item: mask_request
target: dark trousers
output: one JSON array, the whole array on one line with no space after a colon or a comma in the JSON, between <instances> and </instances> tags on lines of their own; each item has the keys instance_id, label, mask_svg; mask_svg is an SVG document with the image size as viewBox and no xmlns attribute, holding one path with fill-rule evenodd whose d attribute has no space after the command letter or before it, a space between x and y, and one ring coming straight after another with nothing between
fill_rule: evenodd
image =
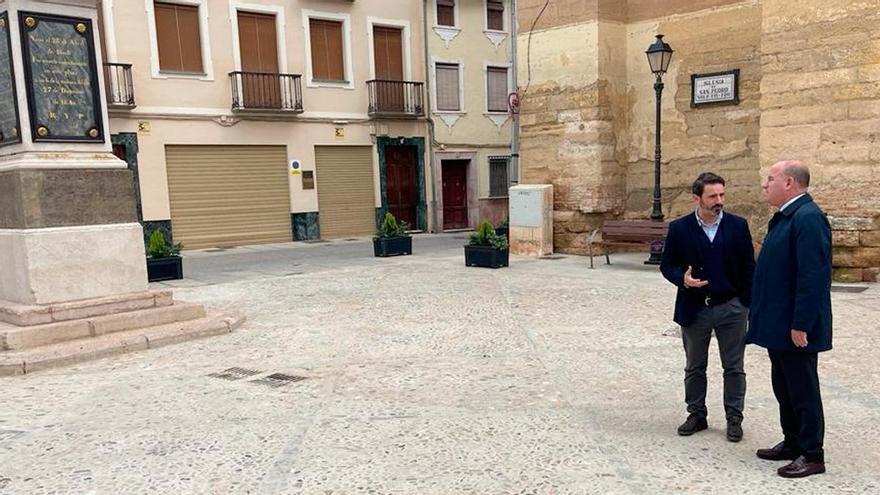
<instances>
[{"instance_id":1,"label":"dark trousers","mask_svg":"<svg viewBox=\"0 0 880 495\"><path fill-rule=\"evenodd\" d=\"M773 390L779 404L780 420L786 445L797 450L810 462L824 462L823 438L824 434L824 416L817 369L818 353L784 352L770 350L769 355L771 362L771 375Z\"/></svg>"},{"instance_id":2,"label":"dark trousers","mask_svg":"<svg viewBox=\"0 0 880 495\"><path fill-rule=\"evenodd\" d=\"M737 297L727 302L714 306L702 308L692 324L682 328L682 336L686 357L685 380L685 399L688 412L703 417L707 417L707 409L705 403L707 388L707 380L706 373L711 336L714 329L718 345L723 369L724 389L724 406L727 419L742 419L746 386L746 376L744 371L743 360L748 309L744 307Z\"/></svg>"}]
</instances>

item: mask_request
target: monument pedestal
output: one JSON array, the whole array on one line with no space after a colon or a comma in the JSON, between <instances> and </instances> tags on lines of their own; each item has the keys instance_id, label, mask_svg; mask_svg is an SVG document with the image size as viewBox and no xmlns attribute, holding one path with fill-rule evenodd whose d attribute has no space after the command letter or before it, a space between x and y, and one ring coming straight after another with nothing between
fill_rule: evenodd
<instances>
[{"instance_id":1,"label":"monument pedestal","mask_svg":"<svg viewBox=\"0 0 880 495\"><path fill-rule=\"evenodd\" d=\"M169 343L232 328L244 319L240 314L207 315L201 305L173 304L170 292L155 293L148 291L143 231L137 219L133 177L126 163L112 155L98 38L96 9L81 0L8 0L0 6L0 373L23 373L33 369L147 347L160 342Z\"/></svg>"}]
</instances>

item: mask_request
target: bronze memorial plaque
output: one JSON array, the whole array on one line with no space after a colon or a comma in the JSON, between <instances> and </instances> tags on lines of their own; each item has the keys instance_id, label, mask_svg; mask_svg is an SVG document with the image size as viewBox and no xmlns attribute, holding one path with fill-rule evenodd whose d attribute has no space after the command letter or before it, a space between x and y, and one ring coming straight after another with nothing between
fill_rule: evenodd
<instances>
[{"instance_id":1,"label":"bronze memorial plaque","mask_svg":"<svg viewBox=\"0 0 880 495\"><path fill-rule=\"evenodd\" d=\"M21 141L19 130L18 104L17 100L9 30L10 26L7 13L3 11L0 15L0 146L17 143Z\"/></svg>"},{"instance_id":2,"label":"bronze memorial plaque","mask_svg":"<svg viewBox=\"0 0 880 495\"><path fill-rule=\"evenodd\" d=\"M28 106L34 142L103 142L101 102L92 23L86 19L34 13L19 12L24 66L28 95Z\"/></svg>"}]
</instances>

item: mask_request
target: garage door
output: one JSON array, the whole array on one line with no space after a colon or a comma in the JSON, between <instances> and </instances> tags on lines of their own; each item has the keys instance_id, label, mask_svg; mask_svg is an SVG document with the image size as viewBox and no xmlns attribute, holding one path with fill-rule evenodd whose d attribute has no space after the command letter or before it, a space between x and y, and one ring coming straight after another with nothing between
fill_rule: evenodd
<instances>
[{"instance_id":1,"label":"garage door","mask_svg":"<svg viewBox=\"0 0 880 495\"><path fill-rule=\"evenodd\" d=\"M373 180L372 147L348 146L315 146L315 152L320 231L322 238L334 238L372 235L375 231L375 206Z\"/></svg>"},{"instance_id":2,"label":"garage door","mask_svg":"<svg viewBox=\"0 0 880 495\"><path fill-rule=\"evenodd\" d=\"M182 242L187 249L232 246L291 241L290 198L287 174L286 148L282 146L170 146L166 147L166 163L174 242Z\"/></svg>"}]
</instances>

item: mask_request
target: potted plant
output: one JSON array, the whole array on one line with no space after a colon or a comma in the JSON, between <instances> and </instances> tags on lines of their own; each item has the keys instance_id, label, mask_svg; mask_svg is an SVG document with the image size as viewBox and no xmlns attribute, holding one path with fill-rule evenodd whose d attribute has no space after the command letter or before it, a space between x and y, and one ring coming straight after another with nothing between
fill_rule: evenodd
<instances>
[{"instance_id":1,"label":"potted plant","mask_svg":"<svg viewBox=\"0 0 880 495\"><path fill-rule=\"evenodd\" d=\"M487 221L483 221L478 230L469 236L469 244L464 246L465 254L465 262L466 266L497 268L509 266L509 247L507 238L497 234L492 224Z\"/></svg>"},{"instance_id":2,"label":"potted plant","mask_svg":"<svg viewBox=\"0 0 880 495\"><path fill-rule=\"evenodd\" d=\"M384 220L381 226L377 231L373 239L374 252L374 256L379 257L383 257L399 255L408 255L412 254L412 236L407 234L407 224L404 222L399 223L391 212L385 214Z\"/></svg>"},{"instance_id":3,"label":"potted plant","mask_svg":"<svg viewBox=\"0 0 880 495\"><path fill-rule=\"evenodd\" d=\"M180 243L176 244L171 244L167 243L163 234L160 230L155 230L150 234L149 243L147 249L147 270L149 282L168 280L183 279L182 259L178 254L183 246Z\"/></svg>"},{"instance_id":4,"label":"potted plant","mask_svg":"<svg viewBox=\"0 0 880 495\"><path fill-rule=\"evenodd\" d=\"M499 225L499 226L495 228L495 232L500 236L503 236L509 240L509 221L506 217Z\"/></svg>"}]
</instances>

